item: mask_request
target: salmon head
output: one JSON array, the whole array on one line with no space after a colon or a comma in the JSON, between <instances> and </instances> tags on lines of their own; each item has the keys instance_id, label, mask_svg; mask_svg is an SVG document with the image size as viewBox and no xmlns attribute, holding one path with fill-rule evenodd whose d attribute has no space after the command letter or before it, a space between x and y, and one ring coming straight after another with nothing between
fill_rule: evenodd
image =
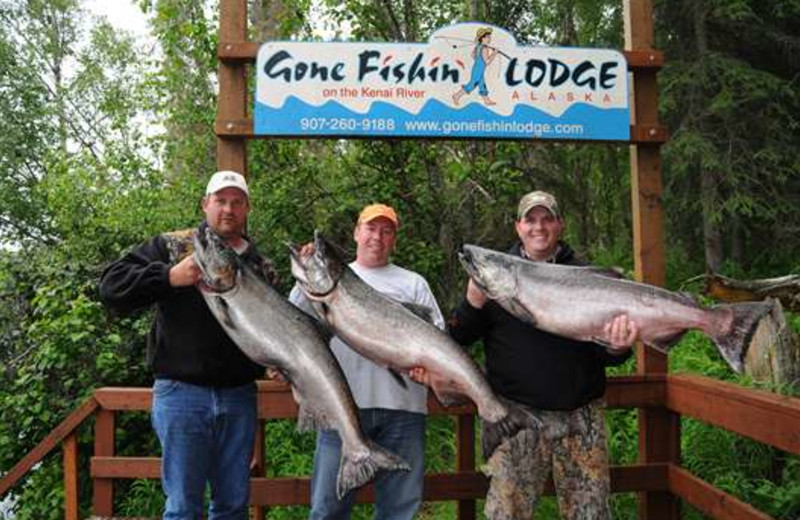
<instances>
[{"instance_id":1,"label":"salmon head","mask_svg":"<svg viewBox=\"0 0 800 520\"><path fill-rule=\"evenodd\" d=\"M458 255L460 261L470 277L489 298L496 300L508 300L514 298L518 292L516 271L515 266L508 260L509 256L494 251L465 243Z\"/></svg>"},{"instance_id":2,"label":"salmon head","mask_svg":"<svg viewBox=\"0 0 800 520\"><path fill-rule=\"evenodd\" d=\"M338 247L330 242L317 230L314 235L313 252L301 252L301 248L295 245L290 245L291 271L306 294L312 299L325 297L334 291L344 270L345 263Z\"/></svg>"},{"instance_id":3,"label":"salmon head","mask_svg":"<svg viewBox=\"0 0 800 520\"><path fill-rule=\"evenodd\" d=\"M240 269L239 258L235 251L225 243L223 239L209 227L207 227L196 232L193 239L194 245L193 258L203 274L199 286L202 290L219 293L229 292L237 285L237 277Z\"/></svg>"}]
</instances>

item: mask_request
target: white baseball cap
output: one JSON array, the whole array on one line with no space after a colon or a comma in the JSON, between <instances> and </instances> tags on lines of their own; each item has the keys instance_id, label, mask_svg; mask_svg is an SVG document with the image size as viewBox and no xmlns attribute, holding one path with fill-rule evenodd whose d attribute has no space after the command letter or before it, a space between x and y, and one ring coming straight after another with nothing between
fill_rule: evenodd
<instances>
[{"instance_id":1,"label":"white baseball cap","mask_svg":"<svg viewBox=\"0 0 800 520\"><path fill-rule=\"evenodd\" d=\"M207 185L206 196L217 192L225 188L232 187L240 189L243 192L249 197L248 187L245 179L242 175L236 172L228 170L220 171L213 174Z\"/></svg>"}]
</instances>

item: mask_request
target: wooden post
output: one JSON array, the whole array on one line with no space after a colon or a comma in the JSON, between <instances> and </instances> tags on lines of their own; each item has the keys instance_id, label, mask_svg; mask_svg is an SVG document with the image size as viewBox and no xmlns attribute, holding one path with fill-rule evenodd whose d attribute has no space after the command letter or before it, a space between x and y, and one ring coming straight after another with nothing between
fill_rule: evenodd
<instances>
[{"instance_id":1,"label":"wooden post","mask_svg":"<svg viewBox=\"0 0 800 520\"><path fill-rule=\"evenodd\" d=\"M470 472L475 470L475 415L458 415L456 426L457 471L461 472L466 471ZM457 511L457 516L459 520L475 520L476 516L476 501L473 499L458 500Z\"/></svg>"},{"instance_id":2,"label":"wooden post","mask_svg":"<svg viewBox=\"0 0 800 520\"><path fill-rule=\"evenodd\" d=\"M246 67L244 63L227 63L220 60L218 70L219 88L217 121L226 120L243 120L247 114L247 88ZM219 40L221 44L233 42L242 43L247 40L247 0L220 0L220 17ZM247 176L247 167L246 140L242 138L223 138L217 137L217 170L233 170Z\"/></svg>"},{"instance_id":3,"label":"wooden post","mask_svg":"<svg viewBox=\"0 0 800 520\"><path fill-rule=\"evenodd\" d=\"M665 284L665 268L660 148L658 143L630 145L630 156L635 271L637 280L660 286ZM639 459L640 463L679 462L680 438L679 416L664 409L639 408ZM624 0L625 34L625 50L635 51L653 50L653 17L652 0ZM658 126L658 90L655 69L636 69L632 79L632 125ZM668 492L642 492L640 496L640 518L648 520L677 520L680 515L678 499ZM640 344L637 348L637 372L646 374L665 373L669 370L666 356Z\"/></svg>"},{"instance_id":4,"label":"wooden post","mask_svg":"<svg viewBox=\"0 0 800 520\"><path fill-rule=\"evenodd\" d=\"M65 504L65 520L79 520L79 499L78 476L78 448L77 433L72 433L64 440L63 447L63 462L64 482Z\"/></svg>"},{"instance_id":5,"label":"wooden post","mask_svg":"<svg viewBox=\"0 0 800 520\"><path fill-rule=\"evenodd\" d=\"M257 421L258 425L255 440L253 459L253 469L250 476L263 477L266 475L265 461L264 434L266 421L262 419ZM264 506L258 505L253 506L253 518L256 520L264 520L267 510Z\"/></svg>"},{"instance_id":6,"label":"wooden post","mask_svg":"<svg viewBox=\"0 0 800 520\"><path fill-rule=\"evenodd\" d=\"M96 413L94 449L94 456L113 456L115 449L115 416L113 411L102 409ZM113 509L113 479L107 478L93 478L93 512L95 516L110 517L114 516Z\"/></svg>"}]
</instances>

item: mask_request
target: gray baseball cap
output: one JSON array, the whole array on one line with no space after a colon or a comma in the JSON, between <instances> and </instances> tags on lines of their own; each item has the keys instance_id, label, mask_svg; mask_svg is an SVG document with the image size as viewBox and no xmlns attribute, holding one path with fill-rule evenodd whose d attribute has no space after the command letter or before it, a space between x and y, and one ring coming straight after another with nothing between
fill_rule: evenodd
<instances>
[{"instance_id":1,"label":"gray baseball cap","mask_svg":"<svg viewBox=\"0 0 800 520\"><path fill-rule=\"evenodd\" d=\"M532 191L523 196L520 200L518 210L517 219L522 220L532 208L539 206L546 208L551 214L560 219L560 214L557 201L555 197L549 193L542 191Z\"/></svg>"}]
</instances>

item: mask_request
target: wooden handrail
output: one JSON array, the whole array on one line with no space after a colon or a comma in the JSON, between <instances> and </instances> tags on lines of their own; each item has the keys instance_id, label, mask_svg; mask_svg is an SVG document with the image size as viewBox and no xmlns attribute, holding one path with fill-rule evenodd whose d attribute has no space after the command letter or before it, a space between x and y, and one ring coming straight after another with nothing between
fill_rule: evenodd
<instances>
[{"instance_id":1,"label":"wooden handrail","mask_svg":"<svg viewBox=\"0 0 800 520\"><path fill-rule=\"evenodd\" d=\"M710 425L717 426L796 455L800 455L800 399L744 387L706 377L686 374L670 374L667 379L666 407L682 416L692 417Z\"/></svg>"},{"instance_id":2,"label":"wooden handrail","mask_svg":"<svg viewBox=\"0 0 800 520\"><path fill-rule=\"evenodd\" d=\"M661 408L720 427L795 454L800 454L800 399L772 394L696 375L676 374L644 374L610 378L606 398L609 408ZM636 491L660 491L672 493L715 518L766 520L770 517L674 464L650 463L611 468L615 492ZM152 392L149 388L107 388L100 389L70 414L0 480L0 496L10 489L23 475L61 443L65 445L65 469L75 472L77 457L76 429L90 416L101 411L113 423L113 414L118 411L142 411L150 409ZM487 480L473 466L448 474L426 474L426 500L464 500L465 504L486 491ZM117 478L159 478L160 459L156 457L114 457L113 448L105 454L97 453L91 460L90 471L93 481L110 483ZM258 477L251 480L254 506L269 506L308 503L309 483L308 477L267 479ZM259 383L259 418L264 419L295 417L297 410L287 384L264 381ZM475 410L472 405L444 409L432 398L429 403L431 414L448 414L470 423ZM65 485L72 487L69 494L77 496L76 475L65 477ZM358 494L358 501L371 501L373 490L368 486ZM75 518L76 503L67 503L67 518Z\"/></svg>"},{"instance_id":3,"label":"wooden handrail","mask_svg":"<svg viewBox=\"0 0 800 520\"><path fill-rule=\"evenodd\" d=\"M713 518L725 520L774 520L772 517L756 509L733 496L718 489L682 468L673 464L668 464L668 486L670 491L697 509Z\"/></svg>"},{"instance_id":4,"label":"wooden handrail","mask_svg":"<svg viewBox=\"0 0 800 520\"><path fill-rule=\"evenodd\" d=\"M2 496L26 473L62 442L66 438L88 417L96 411L99 405L95 398L90 396L85 402L72 412L57 426L35 447L26 455L0 479L0 496Z\"/></svg>"},{"instance_id":5,"label":"wooden handrail","mask_svg":"<svg viewBox=\"0 0 800 520\"><path fill-rule=\"evenodd\" d=\"M667 376L663 374L642 374L636 375L609 377L606 399L609 408L637 408L664 407L666 403L667 387ZM289 385L272 381L258 381L259 405L259 418L266 419L293 418L297 416L297 407L292 397ZM105 387L95 391L95 398L103 409L115 411L146 411L150 409L152 397L151 388ZM428 402L429 413L433 415L474 415L476 410L473 404L444 408L431 396Z\"/></svg>"}]
</instances>

